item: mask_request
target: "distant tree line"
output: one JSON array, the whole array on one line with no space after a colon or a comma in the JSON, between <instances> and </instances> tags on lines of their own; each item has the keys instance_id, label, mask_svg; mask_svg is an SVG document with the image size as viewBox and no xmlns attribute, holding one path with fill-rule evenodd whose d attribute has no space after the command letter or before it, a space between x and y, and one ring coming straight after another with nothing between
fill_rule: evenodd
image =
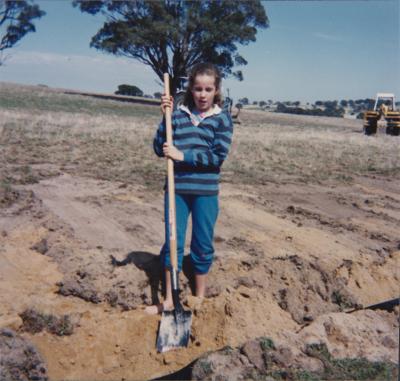
<instances>
[{"instance_id":1,"label":"distant tree line","mask_svg":"<svg viewBox=\"0 0 400 381\"><path fill-rule=\"evenodd\" d=\"M323 101L319 100L314 103L309 103L303 104L299 101L291 101L273 102L272 100L264 101L256 101L250 102L248 98L245 97L238 100L242 106L252 105L257 106L262 109L281 113L285 113L303 115L326 116L337 117L343 117L346 113L354 116L357 118L362 118L365 111L373 109L375 100L370 98L351 100L353 99L345 100Z\"/></svg>"},{"instance_id":2,"label":"distant tree line","mask_svg":"<svg viewBox=\"0 0 400 381\"><path fill-rule=\"evenodd\" d=\"M334 117L344 117L345 114L355 115L356 118L362 118L365 111L373 109L375 100L370 98L353 100L345 100L323 101L319 100L314 103L309 103L303 104L299 101L291 101L275 102L270 99L267 101L255 101L251 102L247 97L238 98L238 102L234 105L238 109L251 105L266 110L282 113L301 115L323 116ZM134 85L123 84L118 86L118 90L114 93L120 95L135 96L159 99L161 98L161 92L156 92L152 95L145 94L139 87Z\"/></svg>"},{"instance_id":3,"label":"distant tree line","mask_svg":"<svg viewBox=\"0 0 400 381\"><path fill-rule=\"evenodd\" d=\"M160 92L156 92L152 95L145 94L138 86L125 84L122 84L118 86L118 90L113 93L117 95L134 96L148 98L161 99L162 93Z\"/></svg>"},{"instance_id":4,"label":"distant tree line","mask_svg":"<svg viewBox=\"0 0 400 381\"><path fill-rule=\"evenodd\" d=\"M122 84L118 86L118 90L114 92L118 95L137 96L142 97L144 94L142 90L136 86L134 86L126 84Z\"/></svg>"},{"instance_id":5,"label":"distant tree line","mask_svg":"<svg viewBox=\"0 0 400 381\"><path fill-rule=\"evenodd\" d=\"M309 109L298 107L299 106L291 107L285 106L284 104L279 102L277 106L275 111L281 113L285 113L303 115L323 116L338 117L343 117L345 113L345 109L341 107L337 107L333 102L328 105L325 109L319 108L318 107Z\"/></svg>"}]
</instances>

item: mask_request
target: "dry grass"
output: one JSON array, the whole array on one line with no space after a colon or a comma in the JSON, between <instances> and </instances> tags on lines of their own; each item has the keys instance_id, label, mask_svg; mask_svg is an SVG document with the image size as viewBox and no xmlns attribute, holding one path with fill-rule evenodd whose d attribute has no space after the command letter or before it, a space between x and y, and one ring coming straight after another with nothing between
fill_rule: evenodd
<instances>
[{"instance_id":1,"label":"dry grass","mask_svg":"<svg viewBox=\"0 0 400 381\"><path fill-rule=\"evenodd\" d=\"M28 110L33 114L51 111L52 112L83 113L87 115L95 116L100 113L103 114L119 116L143 116L160 114L158 108L151 105L135 104L133 108L131 103L102 99L76 94L68 94L62 89L54 89L37 86L14 85L5 83L0 83L0 104L2 108L13 110Z\"/></svg>"},{"instance_id":2,"label":"dry grass","mask_svg":"<svg viewBox=\"0 0 400 381\"><path fill-rule=\"evenodd\" d=\"M381 134L374 137L368 137L361 134L362 122L353 120L346 120L335 118L326 118L293 116L289 117L277 114L259 113L247 116L244 112L243 120L248 121L235 129L235 141L230 158L225 168L231 174L230 181L241 181L261 183L268 181L322 182L327 181L347 182L351 181L353 176L375 174L398 176L400 172L400 157L398 149L398 138Z\"/></svg>"},{"instance_id":3,"label":"dry grass","mask_svg":"<svg viewBox=\"0 0 400 381\"><path fill-rule=\"evenodd\" d=\"M161 189L165 171L164 161L157 159L152 150L152 139L161 116L158 107L120 103L115 101L91 99L77 95L69 95L41 88L4 85L0 87L1 108L0 133L0 146L2 161L2 180L11 183L24 183L24 173L34 181L36 164L51 164L71 173L98 178L146 185L151 189ZM244 123L235 127L234 140L230 157L224 165L224 182L263 184L267 181L320 182L348 182L358 175L379 174L399 177L400 171L399 138L380 134L374 137L367 137L362 134L362 122L331 118L291 116L252 111L242 113Z\"/></svg>"}]
</instances>

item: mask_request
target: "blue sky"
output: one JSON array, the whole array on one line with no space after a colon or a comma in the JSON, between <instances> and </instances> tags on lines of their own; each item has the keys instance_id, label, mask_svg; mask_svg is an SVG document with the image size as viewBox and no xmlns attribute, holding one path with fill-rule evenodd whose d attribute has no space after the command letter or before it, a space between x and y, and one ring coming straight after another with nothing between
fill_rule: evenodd
<instances>
[{"instance_id":1,"label":"blue sky","mask_svg":"<svg viewBox=\"0 0 400 381\"><path fill-rule=\"evenodd\" d=\"M240 46L239 50L249 63L243 68L244 82L228 79L224 83L224 88L230 90L230 95L236 100L245 96L252 100L296 100L311 102L318 100L353 99L372 97L378 92L394 92L400 100L400 8L398 0L348 0L300 1L264 1L264 5L270 20L270 28L258 32L257 41L246 46ZM101 92L114 92L119 84L126 83L138 86L147 94L162 90L155 75L149 68L132 59L117 57L89 48L90 39L103 24L102 17L83 14L67 0L45 0L37 2L48 14L35 22L37 32L29 34L19 42L18 46L6 52L7 57L4 66L0 67L0 81L30 84L44 84L55 87Z\"/></svg>"}]
</instances>

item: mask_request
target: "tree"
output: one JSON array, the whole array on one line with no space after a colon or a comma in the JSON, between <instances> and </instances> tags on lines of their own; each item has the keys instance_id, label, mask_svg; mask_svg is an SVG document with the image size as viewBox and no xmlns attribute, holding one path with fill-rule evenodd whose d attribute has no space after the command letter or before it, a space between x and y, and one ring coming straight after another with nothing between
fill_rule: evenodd
<instances>
[{"instance_id":1,"label":"tree","mask_svg":"<svg viewBox=\"0 0 400 381\"><path fill-rule=\"evenodd\" d=\"M325 108L328 109L333 110L331 109L336 109L338 104L338 101L334 100L336 101L325 101L324 104Z\"/></svg>"},{"instance_id":2,"label":"tree","mask_svg":"<svg viewBox=\"0 0 400 381\"><path fill-rule=\"evenodd\" d=\"M154 98L159 99L161 99L162 93L160 92L156 92L153 94Z\"/></svg>"},{"instance_id":3,"label":"tree","mask_svg":"<svg viewBox=\"0 0 400 381\"><path fill-rule=\"evenodd\" d=\"M277 103L276 112L286 112L287 108L282 102L279 102Z\"/></svg>"},{"instance_id":4,"label":"tree","mask_svg":"<svg viewBox=\"0 0 400 381\"><path fill-rule=\"evenodd\" d=\"M171 77L171 93L174 95L178 86L179 77L186 77L189 69L197 63L203 61L211 62L218 66L224 76L232 75L239 79L243 78L241 71L234 71L234 66L247 65L247 61L237 52L237 44L245 45L256 40L257 28L268 28L268 19L264 8L260 0L235 1L225 0L188 1L182 0L138 0L134 1L92 0L73 0L73 5L82 11L91 14L103 13L108 19L103 26L92 38L90 46L109 53L135 59L151 67L161 81L164 73L168 72Z\"/></svg>"},{"instance_id":5,"label":"tree","mask_svg":"<svg viewBox=\"0 0 400 381\"><path fill-rule=\"evenodd\" d=\"M38 5L34 5L31 0L26 1L22 0L13 1L5 0L0 0L0 26L1 30L0 41L0 55L7 49L11 48L29 32L35 32L36 28L32 22L35 18L40 18L45 15L45 12L41 10ZM4 62L4 58L0 56L0 67Z\"/></svg>"},{"instance_id":6,"label":"tree","mask_svg":"<svg viewBox=\"0 0 400 381\"><path fill-rule=\"evenodd\" d=\"M249 103L249 99L247 97L243 97L245 98L239 99L239 103L241 103L243 105L248 105Z\"/></svg>"},{"instance_id":7,"label":"tree","mask_svg":"<svg viewBox=\"0 0 400 381\"><path fill-rule=\"evenodd\" d=\"M366 106L368 109L372 109L374 107L375 101L374 99L368 98L364 101L366 101L365 104L366 102ZM390 105L390 102L389 103Z\"/></svg>"},{"instance_id":8,"label":"tree","mask_svg":"<svg viewBox=\"0 0 400 381\"><path fill-rule=\"evenodd\" d=\"M118 90L115 93L115 94L120 95L139 96L143 96L143 91L139 88L137 86L133 86L125 84L123 84L118 86Z\"/></svg>"}]
</instances>

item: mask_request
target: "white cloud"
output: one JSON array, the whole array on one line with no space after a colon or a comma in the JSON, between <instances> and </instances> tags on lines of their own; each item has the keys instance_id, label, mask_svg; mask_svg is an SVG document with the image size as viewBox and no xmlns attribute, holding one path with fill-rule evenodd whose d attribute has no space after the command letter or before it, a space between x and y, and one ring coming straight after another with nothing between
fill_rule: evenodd
<instances>
[{"instance_id":1,"label":"white cloud","mask_svg":"<svg viewBox=\"0 0 400 381\"><path fill-rule=\"evenodd\" d=\"M152 93L160 90L155 82L156 76L150 68L132 59L101 54L87 55L69 55L35 51L22 51L14 50L1 69L1 80L30 84L44 84L55 87L101 92L114 92L120 84L125 83L135 85L142 89L145 93Z\"/></svg>"},{"instance_id":2,"label":"white cloud","mask_svg":"<svg viewBox=\"0 0 400 381\"><path fill-rule=\"evenodd\" d=\"M314 37L318 37L317 38L329 41L333 41L338 42L342 41L342 38L338 36L334 35L327 34L319 32L315 32L317 33L314 33Z\"/></svg>"},{"instance_id":3,"label":"white cloud","mask_svg":"<svg viewBox=\"0 0 400 381\"><path fill-rule=\"evenodd\" d=\"M5 63L10 65L15 64L63 64L68 61L83 65L94 64L111 65L120 64L141 67L141 64L129 59L125 58L102 55L87 56L83 55L69 55L53 53L33 51L18 51L10 55L10 56Z\"/></svg>"}]
</instances>

